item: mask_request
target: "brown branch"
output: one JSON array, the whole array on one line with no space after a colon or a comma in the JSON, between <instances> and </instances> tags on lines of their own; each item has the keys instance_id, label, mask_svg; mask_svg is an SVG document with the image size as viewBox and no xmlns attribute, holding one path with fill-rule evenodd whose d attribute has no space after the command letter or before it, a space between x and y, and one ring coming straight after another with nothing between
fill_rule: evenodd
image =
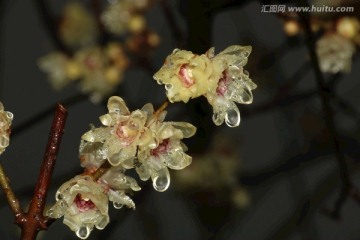
<instances>
[{"instance_id":1,"label":"brown branch","mask_svg":"<svg viewBox=\"0 0 360 240\"><path fill-rule=\"evenodd\" d=\"M111 166L109 162L106 160L95 172L91 175L92 177L95 181L99 179Z\"/></svg>"},{"instance_id":2,"label":"brown branch","mask_svg":"<svg viewBox=\"0 0 360 240\"><path fill-rule=\"evenodd\" d=\"M162 112L166 109L169 104L169 101L166 99L160 107L156 110L154 114L154 118L158 118L161 113Z\"/></svg>"},{"instance_id":3,"label":"brown branch","mask_svg":"<svg viewBox=\"0 0 360 240\"><path fill-rule=\"evenodd\" d=\"M61 105L57 105L47 145L45 152L43 161L38 179L28 212L23 214L22 218L15 222L22 228L21 239L26 240L32 240L36 238L37 234L40 230L46 230L50 222L49 219L43 216L43 212L45 205L48 189L50 184L53 171L55 166L57 155L60 145L62 137L66 119L67 114L67 110Z\"/></svg>"}]
</instances>

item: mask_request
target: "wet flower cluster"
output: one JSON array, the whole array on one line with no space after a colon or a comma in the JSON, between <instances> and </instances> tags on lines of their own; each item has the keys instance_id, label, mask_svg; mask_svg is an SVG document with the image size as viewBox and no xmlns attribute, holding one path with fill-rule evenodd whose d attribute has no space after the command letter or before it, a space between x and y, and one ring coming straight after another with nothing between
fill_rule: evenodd
<instances>
[{"instance_id":1,"label":"wet flower cluster","mask_svg":"<svg viewBox=\"0 0 360 240\"><path fill-rule=\"evenodd\" d=\"M221 125L224 121L229 127L234 127L240 125L240 113L235 103L248 104L252 103L253 99L252 92L257 86L249 77L249 73L244 69L251 51L251 46L244 46L234 45L227 48L215 56L214 48L209 49L205 54L198 55L188 51L176 49L167 57L165 62L161 69L154 75L154 79L160 84L164 84L167 96L170 102L175 102L182 101L186 103L190 99L205 96L213 108L213 120L216 125Z\"/></svg>"},{"instance_id":2,"label":"wet flower cluster","mask_svg":"<svg viewBox=\"0 0 360 240\"><path fill-rule=\"evenodd\" d=\"M130 54L143 54L148 53L159 44L160 40L159 36L155 33L147 28L144 16L144 11L148 8L150 4L148 0L138 0L134 1L126 0L120 0L116 1L110 1L101 12L101 8L96 16L93 9L81 2L70 2L66 4L59 20L58 31L60 40L68 50L67 52L60 51L56 51L40 58L38 64L40 69L48 74L49 80L54 89L60 90L74 81L78 81L82 92L89 95L92 102L98 102L111 95L121 82L124 71L128 68L129 64Z\"/></svg>"},{"instance_id":3,"label":"wet flower cluster","mask_svg":"<svg viewBox=\"0 0 360 240\"><path fill-rule=\"evenodd\" d=\"M88 237L93 228L103 229L109 221L108 210L108 202L112 202L114 207L119 209L125 206L135 209L135 204L127 194L132 191L139 191L140 187L135 179L125 174L128 169L135 169L141 180L145 181L151 178L154 189L160 192L167 190L170 184L170 178L169 169L181 170L191 164L192 158L186 154L187 147L182 143L182 139L192 137L197 129L191 124L184 122L165 122L166 111L154 111L152 104L147 104L140 109L130 112L122 98L114 96L108 99L108 113L99 118L103 126L96 128L92 126L91 130L85 133L82 137L79 150L80 165L85 169L83 175L79 175L62 185L58 191L56 197L57 202L47 213L48 217L57 218L64 216L64 222L71 230L75 231L78 237L84 239ZM105 165L109 165L99 178L94 177L95 173Z\"/></svg>"},{"instance_id":4,"label":"wet flower cluster","mask_svg":"<svg viewBox=\"0 0 360 240\"><path fill-rule=\"evenodd\" d=\"M2 154L8 146L10 141L9 137L11 124L13 119L13 114L10 112L4 110L4 107L2 103L0 101L0 154Z\"/></svg>"}]
</instances>

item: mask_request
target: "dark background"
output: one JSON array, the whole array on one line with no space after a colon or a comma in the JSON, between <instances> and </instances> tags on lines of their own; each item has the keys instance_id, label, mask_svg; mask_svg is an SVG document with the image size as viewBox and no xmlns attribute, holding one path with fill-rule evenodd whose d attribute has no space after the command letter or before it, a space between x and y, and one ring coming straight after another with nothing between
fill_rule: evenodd
<instances>
[{"instance_id":1,"label":"dark background","mask_svg":"<svg viewBox=\"0 0 360 240\"><path fill-rule=\"evenodd\" d=\"M261 12L262 3L258 1L180 1L168 1L181 29L189 33L185 48L201 54L211 46L215 46L217 52L232 44L252 45L253 51L245 68L258 87L254 92L254 103L248 106L238 106L243 117L239 128L231 129L225 126L217 127L211 122L211 108L203 100L196 100L187 105L177 104L169 106L169 119L176 121L190 121L199 128L196 138L188 143L191 154L199 155L212 149L211 141L222 141L219 135L233 142L240 164L239 173L235 178L249 193L251 201L246 209L235 209L229 201L208 201L220 193L208 192L200 197L178 191L174 183L166 193L158 193L148 184L140 183L144 186L141 193L134 194L137 211L110 209L112 223L102 231L94 230L89 239L271 239L322 239L326 240L351 239L360 239L360 205L349 197L341 209L341 219L335 220L323 213L325 208L332 208L341 190L340 173L327 132L313 73L303 37L289 38L283 33L283 21L274 14ZM46 30L33 1L1 0L0 5L0 98L6 109L15 115L13 125L14 129L55 104L78 94L78 86L72 85L59 92L53 90L47 80L47 76L37 68L37 60L55 48ZM48 135L52 117L51 113L14 132L10 145L0 158L16 192L25 207L31 196L37 177ZM348 74L337 74L336 98L346 103L348 107L342 107L334 100L331 105L335 112L336 131L340 134L341 150L345 155L354 185L360 186L360 177L358 169L359 145L359 117L360 63L358 53L353 59L352 71ZM89 129L89 123L99 124L98 117L107 111L102 104L96 105L87 100L79 100L68 107L69 114L48 200L49 205L54 202L54 193L62 183L81 171L77 157L80 136ZM164 89L152 80L152 73L138 66L127 72L118 94L126 100L130 109L139 108L149 101L158 107L165 98ZM160 5L155 3L147 13L148 26L161 36L162 42L154 52L151 63L155 69L159 69L167 55L176 47L177 41L171 34L171 26L165 17ZM13 217L1 194L0 225L0 239L18 239L19 231L13 223ZM76 239L75 235L59 219L47 231L40 234L38 239ZM226 7L217 9L211 16L201 11L201 6L210 6L217 3ZM281 85L290 81L295 81L289 93L278 93ZM58 12L62 4L49 0L53 12ZM325 75L326 79L332 79L334 75Z\"/></svg>"}]
</instances>

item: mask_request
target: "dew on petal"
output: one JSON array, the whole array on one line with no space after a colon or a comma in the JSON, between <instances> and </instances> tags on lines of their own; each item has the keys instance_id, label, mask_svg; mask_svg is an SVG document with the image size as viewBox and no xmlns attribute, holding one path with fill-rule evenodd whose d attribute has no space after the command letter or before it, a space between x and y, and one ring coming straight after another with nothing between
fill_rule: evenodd
<instances>
[{"instance_id":1,"label":"dew on petal","mask_svg":"<svg viewBox=\"0 0 360 240\"><path fill-rule=\"evenodd\" d=\"M109 114L105 114L105 115L100 116L100 120L102 124L106 126L110 126L112 122L112 118Z\"/></svg>"},{"instance_id":2,"label":"dew on petal","mask_svg":"<svg viewBox=\"0 0 360 240\"><path fill-rule=\"evenodd\" d=\"M223 115L218 112L214 112L212 118L213 121L215 125L219 126L220 125L223 123L224 119L222 116Z\"/></svg>"},{"instance_id":3,"label":"dew on petal","mask_svg":"<svg viewBox=\"0 0 360 240\"><path fill-rule=\"evenodd\" d=\"M246 104L251 104L253 100L253 96L251 90L249 88L245 87L239 96L240 100L241 98L241 103Z\"/></svg>"},{"instance_id":4,"label":"dew on petal","mask_svg":"<svg viewBox=\"0 0 360 240\"><path fill-rule=\"evenodd\" d=\"M235 127L239 126L240 122L240 113L237 107L235 106L234 106L230 108L226 111L225 118L225 123L230 127Z\"/></svg>"},{"instance_id":5,"label":"dew on petal","mask_svg":"<svg viewBox=\"0 0 360 240\"><path fill-rule=\"evenodd\" d=\"M113 202L113 205L115 209L121 209L124 205L121 203L117 202Z\"/></svg>"},{"instance_id":6,"label":"dew on petal","mask_svg":"<svg viewBox=\"0 0 360 240\"><path fill-rule=\"evenodd\" d=\"M9 112L6 112L6 115L9 120L12 120L14 116L13 113Z\"/></svg>"},{"instance_id":7,"label":"dew on petal","mask_svg":"<svg viewBox=\"0 0 360 240\"><path fill-rule=\"evenodd\" d=\"M56 200L58 201L63 199L64 198L63 194L58 191L56 194Z\"/></svg>"},{"instance_id":8,"label":"dew on petal","mask_svg":"<svg viewBox=\"0 0 360 240\"><path fill-rule=\"evenodd\" d=\"M77 237L81 238L79 239L84 239L88 238L88 237L90 234L91 230L89 226L84 226L84 225L80 227L76 232Z\"/></svg>"},{"instance_id":9,"label":"dew on petal","mask_svg":"<svg viewBox=\"0 0 360 240\"><path fill-rule=\"evenodd\" d=\"M171 90L173 86L172 84L165 84L165 89L167 90Z\"/></svg>"}]
</instances>

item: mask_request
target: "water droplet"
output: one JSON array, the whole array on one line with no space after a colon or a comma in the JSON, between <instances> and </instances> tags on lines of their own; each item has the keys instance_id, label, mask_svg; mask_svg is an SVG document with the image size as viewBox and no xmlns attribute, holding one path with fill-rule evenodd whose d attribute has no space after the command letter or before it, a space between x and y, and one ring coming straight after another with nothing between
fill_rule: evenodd
<instances>
[{"instance_id":1,"label":"water droplet","mask_svg":"<svg viewBox=\"0 0 360 240\"><path fill-rule=\"evenodd\" d=\"M217 113L219 112L214 112L212 118L212 119L214 123L214 124L218 126L222 124L224 120L223 119L222 117L221 119L221 114Z\"/></svg>"},{"instance_id":2,"label":"water droplet","mask_svg":"<svg viewBox=\"0 0 360 240\"><path fill-rule=\"evenodd\" d=\"M169 91L170 90L172 89L173 85L171 84L166 84L165 87L165 89Z\"/></svg>"},{"instance_id":3,"label":"water droplet","mask_svg":"<svg viewBox=\"0 0 360 240\"><path fill-rule=\"evenodd\" d=\"M12 120L14 116L13 113L9 112L6 112L6 115L9 120Z\"/></svg>"},{"instance_id":4,"label":"water droplet","mask_svg":"<svg viewBox=\"0 0 360 240\"><path fill-rule=\"evenodd\" d=\"M164 168L158 172L153 179L153 186L156 191L163 192L167 190L170 184L170 176L168 171L167 168Z\"/></svg>"},{"instance_id":5,"label":"water droplet","mask_svg":"<svg viewBox=\"0 0 360 240\"><path fill-rule=\"evenodd\" d=\"M237 107L235 106L234 106L230 108L226 111L225 118L225 123L230 127L235 127L239 126L240 122L240 113Z\"/></svg>"},{"instance_id":6,"label":"water droplet","mask_svg":"<svg viewBox=\"0 0 360 240\"><path fill-rule=\"evenodd\" d=\"M252 93L250 89L246 87L245 87L240 95L241 102L245 104L249 104L252 103L253 99Z\"/></svg>"},{"instance_id":7,"label":"water droplet","mask_svg":"<svg viewBox=\"0 0 360 240\"><path fill-rule=\"evenodd\" d=\"M81 238L79 239L84 239L88 238L88 237L90 234L91 230L89 226L84 226L84 225L80 227L76 232L77 237Z\"/></svg>"},{"instance_id":8,"label":"water droplet","mask_svg":"<svg viewBox=\"0 0 360 240\"><path fill-rule=\"evenodd\" d=\"M58 201L63 199L64 198L63 194L62 194L59 192L57 192L56 195L56 200Z\"/></svg>"},{"instance_id":9,"label":"water droplet","mask_svg":"<svg viewBox=\"0 0 360 240\"><path fill-rule=\"evenodd\" d=\"M96 225L96 228L101 230L105 228L105 227L108 223L109 221L108 217L105 216L99 221L98 222Z\"/></svg>"},{"instance_id":10,"label":"water droplet","mask_svg":"<svg viewBox=\"0 0 360 240\"><path fill-rule=\"evenodd\" d=\"M115 209L121 209L124 205L118 202L113 202L113 205Z\"/></svg>"}]
</instances>

